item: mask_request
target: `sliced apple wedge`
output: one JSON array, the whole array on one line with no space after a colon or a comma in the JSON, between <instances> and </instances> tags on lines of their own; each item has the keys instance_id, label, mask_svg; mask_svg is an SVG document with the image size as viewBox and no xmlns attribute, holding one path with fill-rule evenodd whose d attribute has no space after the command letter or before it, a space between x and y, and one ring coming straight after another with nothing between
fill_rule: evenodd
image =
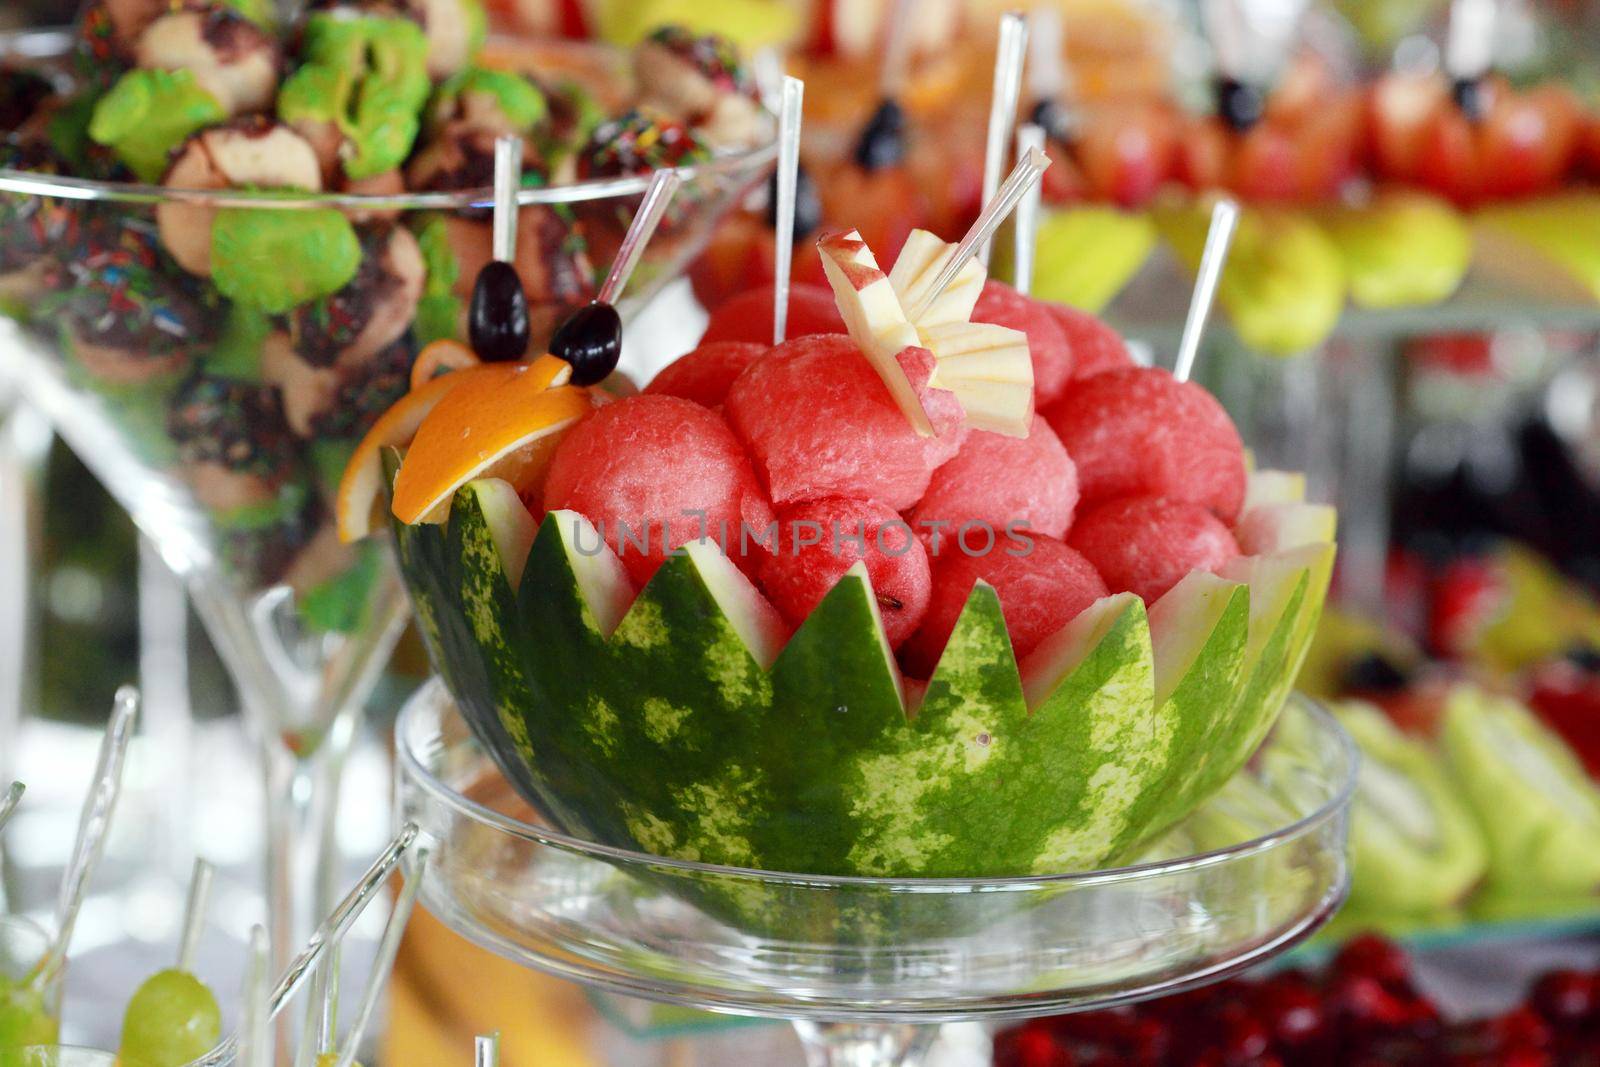
<instances>
[{"instance_id":1,"label":"sliced apple wedge","mask_svg":"<svg viewBox=\"0 0 1600 1067\"><path fill-rule=\"evenodd\" d=\"M921 345L916 329L906 317L894 288L857 230L824 234L817 243L825 272L850 336L883 380L896 403L919 434L932 437L935 429L912 383L896 358L904 349Z\"/></svg>"},{"instance_id":2,"label":"sliced apple wedge","mask_svg":"<svg viewBox=\"0 0 1600 1067\"><path fill-rule=\"evenodd\" d=\"M944 241L926 230L913 230L888 276L902 307L909 315L922 305L938 276L955 253L957 245ZM975 258L968 261L949 284L914 320L919 330L950 323L965 323L969 321L986 281L986 274L980 261Z\"/></svg>"}]
</instances>

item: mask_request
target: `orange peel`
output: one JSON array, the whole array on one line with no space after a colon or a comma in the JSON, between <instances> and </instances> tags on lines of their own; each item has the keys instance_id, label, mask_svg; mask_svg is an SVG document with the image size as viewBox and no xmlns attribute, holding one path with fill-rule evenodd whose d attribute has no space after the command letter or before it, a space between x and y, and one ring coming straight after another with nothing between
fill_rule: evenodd
<instances>
[{"instance_id":1,"label":"orange peel","mask_svg":"<svg viewBox=\"0 0 1600 1067\"><path fill-rule=\"evenodd\" d=\"M469 346L451 339L443 339L432 342L422 349L412 366L410 378L410 389L416 391L440 376L441 372L449 372L481 365L481 361Z\"/></svg>"}]
</instances>

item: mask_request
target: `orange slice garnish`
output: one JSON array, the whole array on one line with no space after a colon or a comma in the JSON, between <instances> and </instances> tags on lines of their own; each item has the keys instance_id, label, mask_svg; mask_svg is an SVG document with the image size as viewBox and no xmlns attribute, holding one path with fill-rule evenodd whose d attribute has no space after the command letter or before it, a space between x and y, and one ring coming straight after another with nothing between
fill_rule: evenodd
<instances>
[{"instance_id":1,"label":"orange slice garnish","mask_svg":"<svg viewBox=\"0 0 1600 1067\"><path fill-rule=\"evenodd\" d=\"M523 494L534 487L544 471L559 435L595 409L587 390L575 386L556 385L538 360L508 378L486 376L473 371L454 372L439 381L464 378L458 388L449 391L418 429L394 485L394 515L407 524L444 521L454 493L471 480L490 477L502 478Z\"/></svg>"},{"instance_id":2,"label":"orange slice garnish","mask_svg":"<svg viewBox=\"0 0 1600 1067\"><path fill-rule=\"evenodd\" d=\"M360 541L372 532L372 516L382 489L381 448L402 447L409 445L431 413L452 390L471 381L490 382L495 387L516 380L525 389L542 389L564 385L571 377L571 365L546 353L529 364L504 363L482 364L438 377L413 389L379 418L359 444L348 463L337 492L336 507L337 530L342 542Z\"/></svg>"},{"instance_id":3,"label":"orange slice garnish","mask_svg":"<svg viewBox=\"0 0 1600 1067\"><path fill-rule=\"evenodd\" d=\"M469 346L451 339L440 339L424 347L417 357L411 370L410 389L416 391L444 373L481 365L481 361Z\"/></svg>"}]
</instances>

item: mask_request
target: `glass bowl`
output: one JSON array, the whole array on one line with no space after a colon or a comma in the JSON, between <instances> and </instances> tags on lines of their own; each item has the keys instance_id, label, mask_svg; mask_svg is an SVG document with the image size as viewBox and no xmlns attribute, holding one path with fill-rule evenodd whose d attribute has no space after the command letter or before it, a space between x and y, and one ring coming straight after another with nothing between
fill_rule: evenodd
<instances>
[{"instance_id":1,"label":"glass bowl","mask_svg":"<svg viewBox=\"0 0 1600 1067\"><path fill-rule=\"evenodd\" d=\"M0 1049L23 1043L53 1042L59 1039L63 972L57 968L51 977L41 980L36 975L36 967L51 945L51 939L44 929L30 919L15 915L0 915Z\"/></svg>"},{"instance_id":2,"label":"glass bowl","mask_svg":"<svg viewBox=\"0 0 1600 1067\"><path fill-rule=\"evenodd\" d=\"M421 900L459 934L526 966L615 992L725 1013L768 1016L816 1024L922 1024L1055 1013L1137 1000L1225 977L1303 940L1337 909L1346 886L1345 819L1357 763L1354 747L1329 715L1302 697L1292 698L1279 725L1238 781L1181 827L1170 841L1226 842L1196 855L1177 855L1120 869L1023 878L890 880L764 872L677 861L591 844L541 826L473 739L442 685L434 679L405 706L397 724L398 806L432 841L432 864ZM1247 839L1219 840L1217 826L1246 827ZM1260 811L1239 811L1253 795L1272 798Z\"/></svg>"}]
</instances>

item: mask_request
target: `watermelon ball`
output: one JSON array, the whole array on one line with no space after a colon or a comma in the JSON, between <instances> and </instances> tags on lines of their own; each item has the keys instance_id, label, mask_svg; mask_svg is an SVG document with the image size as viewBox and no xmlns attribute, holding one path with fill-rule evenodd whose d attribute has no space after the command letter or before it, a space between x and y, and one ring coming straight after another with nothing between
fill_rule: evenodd
<instances>
[{"instance_id":1,"label":"watermelon ball","mask_svg":"<svg viewBox=\"0 0 1600 1067\"><path fill-rule=\"evenodd\" d=\"M985 284L971 316L971 321L996 324L1018 330L1026 334L1033 365L1036 404L1041 408L1057 400L1063 393L1072 374L1073 358L1067 338L1046 304L1034 300L999 281L989 280Z\"/></svg>"},{"instance_id":2,"label":"watermelon ball","mask_svg":"<svg viewBox=\"0 0 1600 1067\"><path fill-rule=\"evenodd\" d=\"M1148 495L1201 504L1230 524L1237 518L1245 497L1246 469L1242 442L1229 416L1212 395L1194 383L1181 382L1160 368L1131 368L1073 381L1064 398L1043 413L1077 465L1082 504L1094 504L1117 496Z\"/></svg>"},{"instance_id":3,"label":"watermelon ball","mask_svg":"<svg viewBox=\"0 0 1600 1067\"><path fill-rule=\"evenodd\" d=\"M738 341L770 344L773 334L774 286L768 285L750 290L723 303L711 313L710 320L701 340L702 345L714 341ZM792 338L813 334L846 333L846 327L830 288L816 285L796 284L791 286L786 336Z\"/></svg>"},{"instance_id":4,"label":"watermelon ball","mask_svg":"<svg viewBox=\"0 0 1600 1067\"><path fill-rule=\"evenodd\" d=\"M1194 503L1146 496L1134 496L1111 500L1083 513L1074 528L1068 543L1092 563L1112 590L1133 592L1151 605L1191 572L1197 570L1215 572L1241 552L1229 528L1207 509Z\"/></svg>"},{"instance_id":5,"label":"watermelon ball","mask_svg":"<svg viewBox=\"0 0 1600 1067\"><path fill-rule=\"evenodd\" d=\"M1035 415L1027 438L1017 438L984 431L970 432L957 455L934 472L928 490L912 513L914 529L930 544L945 542L964 523L979 522L998 532L1011 528L1023 529L1060 539L1071 525L1079 494L1076 466L1050 425Z\"/></svg>"},{"instance_id":6,"label":"watermelon ball","mask_svg":"<svg viewBox=\"0 0 1600 1067\"><path fill-rule=\"evenodd\" d=\"M926 493L933 471L956 454L966 433L959 425L929 438L919 435L896 404L880 377L848 336L837 334L800 337L785 343L751 364L735 381L724 402L724 416L747 448L775 506L830 497L876 500L899 512L912 507Z\"/></svg>"},{"instance_id":7,"label":"watermelon ball","mask_svg":"<svg viewBox=\"0 0 1600 1067\"><path fill-rule=\"evenodd\" d=\"M721 341L702 344L662 369L643 391L647 394L675 396L694 401L709 408L716 408L721 406L732 383L749 364L770 350L768 345L748 342Z\"/></svg>"},{"instance_id":8,"label":"watermelon ball","mask_svg":"<svg viewBox=\"0 0 1600 1067\"><path fill-rule=\"evenodd\" d=\"M1133 368L1136 364L1121 335L1095 315L1067 305L1046 302L1045 307L1065 336L1071 353L1071 378L1086 378L1106 371Z\"/></svg>"},{"instance_id":9,"label":"watermelon ball","mask_svg":"<svg viewBox=\"0 0 1600 1067\"><path fill-rule=\"evenodd\" d=\"M544 490L543 505L551 510L569 509L583 514L601 531L637 584L646 583L671 549L708 535L737 556L741 523L760 533L772 520L772 511L736 438L715 412L679 397L640 395L607 404L567 433L553 455Z\"/></svg>"},{"instance_id":10,"label":"watermelon ball","mask_svg":"<svg viewBox=\"0 0 1600 1067\"><path fill-rule=\"evenodd\" d=\"M982 541L969 539L966 550L947 550L934 562L933 593L923 623L902 650L902 662L907 672L918 678L930 678L976 582L981 579L996 589L1015 655L1019 663L1048 636L1063 628L1092 603L1109 594L1106 585L1089 561L1059 540L1041 536L1029 536L1025 544L1010 540L1001 534L991 550L981 553Z\"/></svg>"},{"instance_id":11,"label":"watermelon ball","mask_svg":"<svg viewBox=\"0 0 1600 1067\"><path fill-rule=\"evenodd\" d=\"M864 560L891 647L897 648L914 632L926 612L932 589L928 554L907 523L893 510L877 502L831 497L781 509L778 514L779 532L776 551L761 558L758 573L765 594L790 623L799 626L855 562Z\"/></svg>"}]
</instances>

